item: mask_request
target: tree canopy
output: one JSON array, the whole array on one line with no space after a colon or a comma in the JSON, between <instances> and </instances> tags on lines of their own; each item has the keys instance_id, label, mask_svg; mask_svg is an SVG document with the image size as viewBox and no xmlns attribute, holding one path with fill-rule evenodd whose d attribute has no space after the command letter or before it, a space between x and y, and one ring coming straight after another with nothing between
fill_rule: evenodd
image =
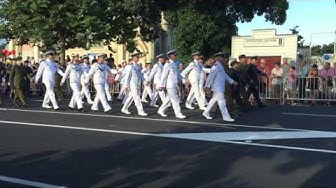
<instances>
[{"instance_id":1,"label":"tree canopy","mask_svg":"<svg viewBox=\"0 0 336 188\"><path fill-rule=\"evenodd\" d=\"M286 12L288 8L288 4L287 0L255 0L251 1L241 0L196 0L182 1L176 0L168 3L177 4L179 8L169 9L170 8L165 9L166 20L168 21L170 27L174 30L175 38L174 44L180 51L183 60L188 61L192 52L201 50L205 56L209 57L217 51L223 50L229 52L231 47L231 36L236 35L238 29L236 25L237 22L251 22L255 15L264 16L266 20L276 24L283 24L286 20ZM163 3L162 1L162 6L170 6Z\"/></svg>"},{"instance_id":2,"label":"tree canopy","mask_svg":"<svg viewBox=\"0 0 336 188\"><path fill-rule=\"evenodd\" d=\"M282 24L286 21L287 0L172 0L168 1L164 0L24 0L2 0L0 4L0 37L11 39L15 38L22 44L32 43L41 44L43 49L54 47L59 47L64 50L68 48L79 47L91 47L87 44L104 41L106 45L113 42L127 45L127 50L132 51L137 47L133 39L138 36L147 41L153 41L160 31L161 13L164 12L165 18L168 22L175 35L175 47L179 49L182 58L186 58L192 51L202 50L205 55L209 56L218 50L226 50L230 49L231 36L237 33L236 22L250 22L255 15L263 15L267 21L277 24Z\"/></svg>"},{"instance_id":3,"label":"tree canopy","mask_svg":"<svg viewBox=\"0 0 336 188\"><path fill-rule=\"evenodd\" d=\"M331 44L326 45L328 44L320 45L316 45L312 47L311 48L311 54L314 56L323 56L325 54L333 54L334 52L334 43L329 43Z\"/></svg>"}]
</instances>

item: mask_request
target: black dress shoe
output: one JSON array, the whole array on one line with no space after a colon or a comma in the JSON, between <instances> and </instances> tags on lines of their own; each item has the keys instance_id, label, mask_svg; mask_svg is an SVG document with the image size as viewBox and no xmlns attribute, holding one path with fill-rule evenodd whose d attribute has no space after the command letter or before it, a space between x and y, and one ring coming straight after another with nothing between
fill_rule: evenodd
<instances>
[{"instance_id":1,"label":"black dress shoe","mask_svg":"<svg viewBox=\"0 0 336 188\"><path fill-rule=\"evenodd\" d=\"M28 103L26 103L21 106L25 107L29 107Z\"/></svg>"},{"instance_id":2,"label":"black dress shoe","mask_svg":"<svg viewBox=\"0 0 336 188\"><path fill-rule=\"evenodd\" d=\"M60 108L56 108L53 110L58 111L60 110Z\"/></svg>"},{"instance_id":3,"label":"black dress shoe","mask_svg":"<svg viewBox=\"0 0 336 188\"><path fill-rule=\"evenodd\" d=\"M84 112L86 111L82 108L78 109L78 112Z\"/></svg>"},{"instance_id":4,"label":"black dress shoe","mask_svg":"<svg viewBox=\"0 0 336 188\"><path fill-rule=\"evenodd\" d=\"M13 103L14 106L19 107L21 106L17 103Z\"/></svg>"},{"instance_id":5,"label":"black dress shoe","mask_svg":"<svg viewBox=\"0 0 336 188\"><path fill-rule=\"evenodd\" d=\"M112 110L113 109L109 110L103 113L110 114L112 113Z\"/></svg>"},{"instance_id":6,"label":"black dress shoe","mask_svg":"<svg viewBox=\"0 0 336 188\"><path fill-rule=\"evenodd\" d=\"M67 107L71 110L73 110L75 109L71 107Z\"/></svg>"}]
</instances>

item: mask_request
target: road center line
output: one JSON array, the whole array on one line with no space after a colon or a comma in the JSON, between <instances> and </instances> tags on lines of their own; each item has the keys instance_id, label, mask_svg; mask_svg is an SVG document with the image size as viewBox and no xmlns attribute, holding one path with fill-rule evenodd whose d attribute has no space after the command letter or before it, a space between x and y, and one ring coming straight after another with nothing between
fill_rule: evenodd
<instances>
[{"instance_id":1,"label":"road center line","mask_svg":"<svg viewBox=\"0 0 336 188\"><path fill-rule=\"evenodd\" d=\"M12 183L22 185L34 187L41 188L67 188L63 186L58 186L44 183L32 181L21 179L15 178L4 176L0 176L0 181Z\"/></svg>"},{"instance_id":2,"label":"road center line","mask_svg":"<svg viewBox=\"0 0 336 188\"><path fill-rule=\"evenodd\" d=\"M224 140L220 141L206 140L196 139L180 138L176 138L168 136L161 135L159 134L143 133L139 132L121 131L104 129L100 129L81 127L65 126L57 125L53 125L34 123L23 122L5 121L0 120L0 123L7 124L21 125L25 125L39 127L44 127L57 128L75 130L87 131L102 132L133 135L144 136L156 137L159 138L178 139L187 140L195 140L199 141L223 143L229 144L242 145L252 146L263 147L271 148L284 149L300 151L305 151L314 152L325 153L336 154L336 151L332 150L317 149L313 148L296 147L280 145L263 144L259 143L242 142L236 141L232 141Z\"/></svg>"},{"instance_id":3,"label":"road center line","mask_svg":"<svg viewBox=\"0 0 336 188\"><path fill-rule=\"evenodd\" d=\"M229 124L221 123L202 122L192 121L181 120L165 119L160 119L141 117L120 116L114 115L91 114L83 113L60 112L56 111L50 111L34 110L16 109L4 108L0 108L0 111L12 111L25 112L36 113L57 114L65 115L86 116L94 117L115 118L123 119L138 120L144 120L148 121L165 122L184 123L198 125L216 127L235 127L244 128L263 129L274 130L295 131L315 131L313 130L301 129L287 128L275 127L271 127L252 125Z\"/></svg>"},{"instance_id":4,"label":"road center line","mask_svg":"<svg viewBox=\"0 0 336 188\"><path fill-rule=\"evenodd\" d=\"M303 113L294 113L284 112L281 114L285 115L296 116L306 116L321 117L336 118L336 115L321 114L317 114Z\"/></svg>"}]
</instances>

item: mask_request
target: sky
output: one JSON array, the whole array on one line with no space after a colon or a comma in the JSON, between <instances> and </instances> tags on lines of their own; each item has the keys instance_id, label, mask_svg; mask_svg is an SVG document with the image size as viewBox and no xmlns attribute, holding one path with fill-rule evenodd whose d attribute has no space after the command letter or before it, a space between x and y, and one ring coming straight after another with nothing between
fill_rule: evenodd
<instances>
[{"instance_id":1,"label":"sky","mask_svg":"<svg viewBox=\"0 0 336 188\"><path fill-rule=\"evenodd\" d=\"M335 0L289 0L289 8L287 11L287 19L284 24L279 26L275 25L270 22L266 22L264 16L256 16L251 22L247 23L238 23L238 35L251 35L253 29L264 29L273 28L277 29L277 34L289 34L291 33L289 29L291 29L296 26L300 26L298 28L299 34L303 36L305 41L305 44L309 45L311 41L311 45L322 44L329 44L335 41L336 19L336 4Z\"/></svg>"}]
</instances>

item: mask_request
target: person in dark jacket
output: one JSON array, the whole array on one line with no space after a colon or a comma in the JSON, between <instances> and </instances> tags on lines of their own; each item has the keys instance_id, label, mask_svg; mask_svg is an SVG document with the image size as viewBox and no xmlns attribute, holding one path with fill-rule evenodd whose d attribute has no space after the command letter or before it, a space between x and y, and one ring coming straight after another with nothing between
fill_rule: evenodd
<instances>
[{"instance_id":1,"label":"person in dark jacket","mask_svg":"<svg viewBox=\"0 0 336 188\"><path fill-rule=\"evenodd\" d=\"M19 100L20 100L23 106L28 106L28 104L26 101L24 94L24 86L25 78L27 77L27 73L22 63L22 59L23 58L19 57L16 59L16 63L11 67L10 72L10 79L14 85L15 93L13 101L13 104L18 107L19 107L19 103L18 105Z\"/></svg>"},{"instance_id":2,"label":"person in dark jacket","mask_svg":"<svg viewBox=\"0 0 336 188\"><path fill-rule=\"evenodd\" d=\"M249 97L252 93L254 97L254 98L258 104L259 107L264 107L264 105L261 101L259 95L258 87L259 85L259 76L268 76L259 70L258 69L256 65L258 60L257 56L255 56L251 58L251 62L248 65L247 69L247 73L250 78L250 82L247 84L249 85L247 93Z\"/></svg>"}]
</instances>

